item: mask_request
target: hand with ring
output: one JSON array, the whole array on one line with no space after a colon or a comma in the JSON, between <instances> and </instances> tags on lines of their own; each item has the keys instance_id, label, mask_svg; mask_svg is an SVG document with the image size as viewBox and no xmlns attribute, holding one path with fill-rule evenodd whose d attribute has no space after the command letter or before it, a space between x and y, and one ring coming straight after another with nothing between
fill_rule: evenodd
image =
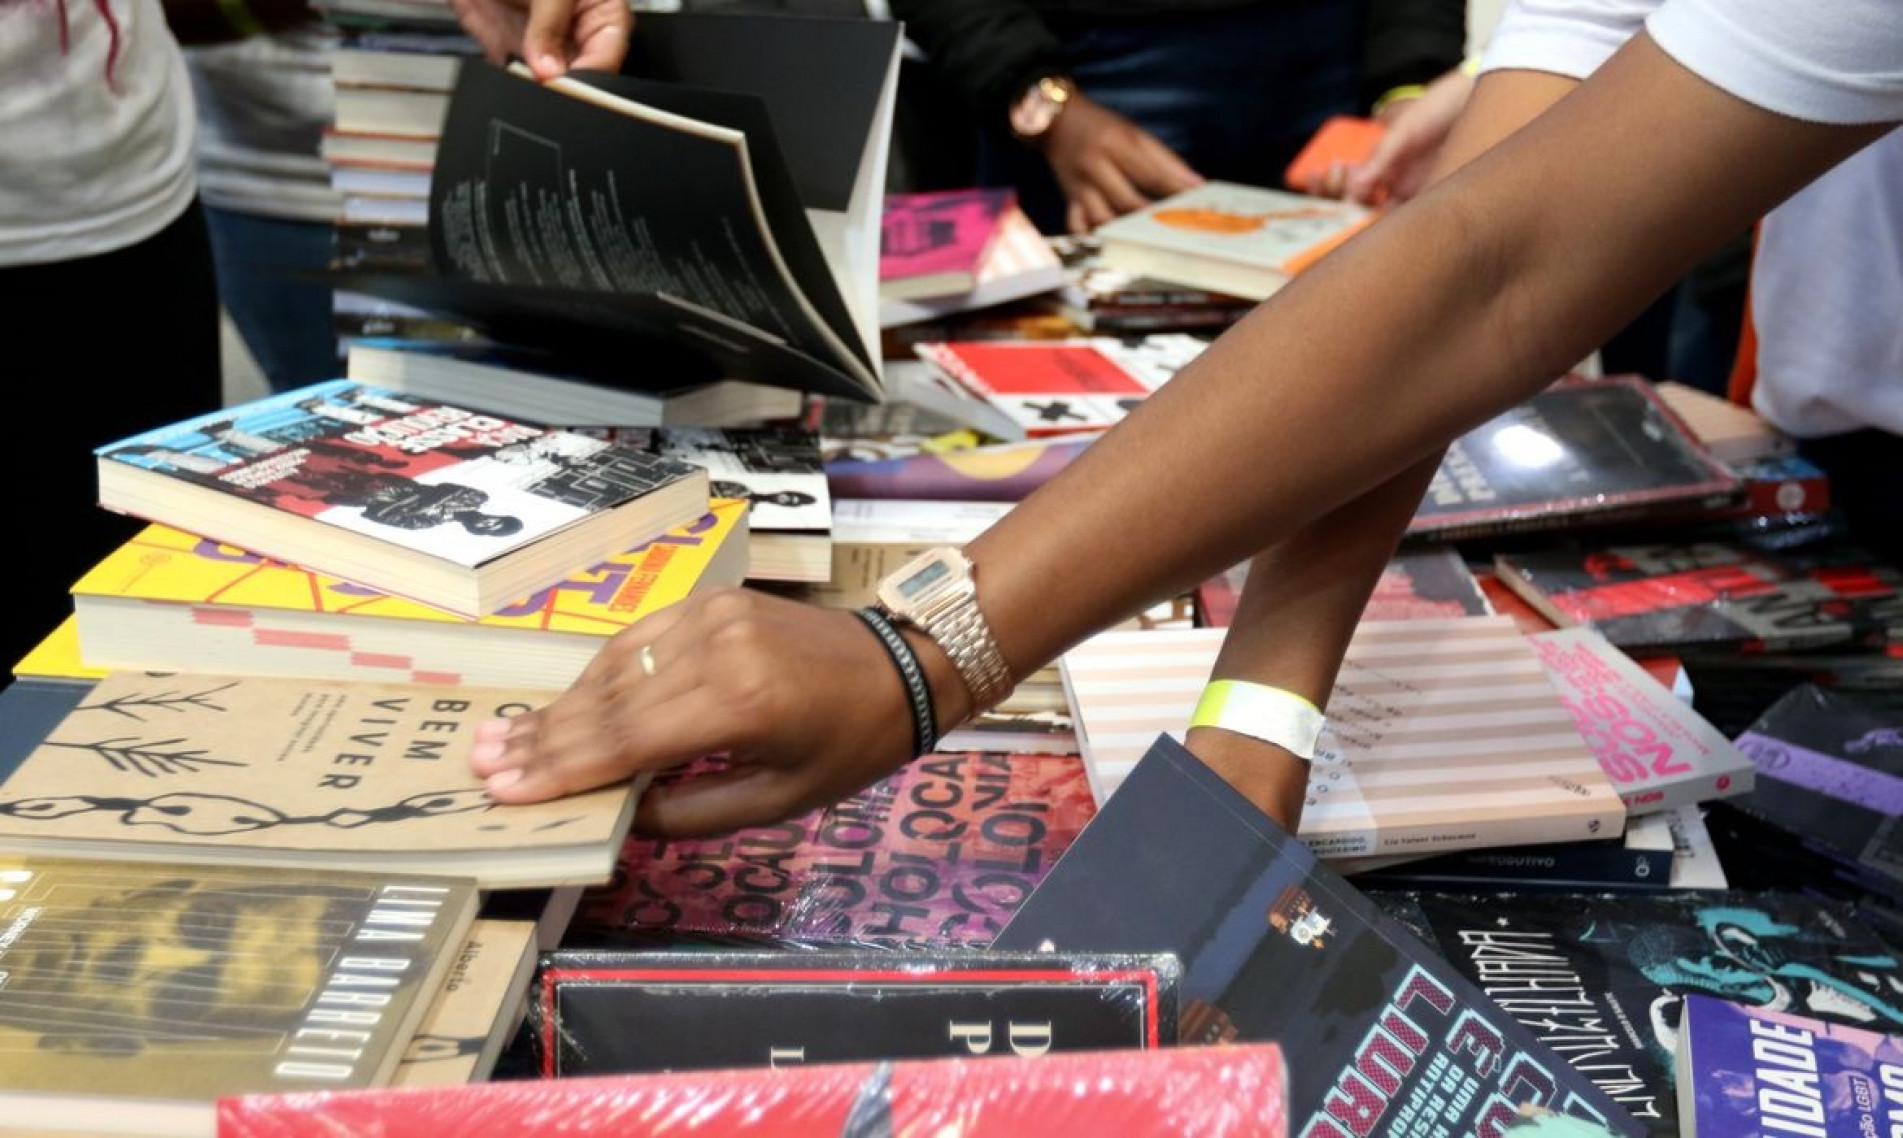
<instances>
[{"instance_id":1,"label":"hand with ring","mask_svg":"<svg viewBox=\"0 0 1903 1138\"><path fill-rule=\"evenodd\" d=\"M480 725L469 761L493 799L503 803L539 802L680 765L704 755L726 753L734 764L726 771L651 788L643 796L636 823L639 831L672 838L717 833L788 817L847 796L898 768L911 758L912 728L907 697L879 639L849 611L819 608L747 590L723 590L690 598L634 624L609 640L573 685L541 709ZM941 716L951 723L963 718L969 696L941 653L928 664Z\"/></svg>"}]
</instances>

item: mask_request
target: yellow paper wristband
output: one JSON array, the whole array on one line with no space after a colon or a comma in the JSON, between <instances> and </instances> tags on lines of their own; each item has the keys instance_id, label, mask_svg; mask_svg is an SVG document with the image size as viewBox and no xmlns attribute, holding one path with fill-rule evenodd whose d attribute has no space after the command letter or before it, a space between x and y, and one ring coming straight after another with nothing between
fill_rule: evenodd
<instances>
[{"instance_id":1,"label":"yellow paper wristband","mask_svg":"<svg viewBox=\"0 0 1903 1138\"><path fill-rule=\"evenodd\" d=\"M1313 759L1318 738L1326 719L1323 713L1311 702L1297 694L1267 685L1235 680L1212 680L1205 688L1190 722L1192 728L1215 727L1273 744L1306 761Z\"/></svg>"},{"instance_id":2,"label":"yellow paper wristband","mask_svg":"<svg viewBox=\"0 0 1903 1138\"><path fill-rule=\"evenodd\" d=\"M1428 89L1422 84L1409 84L1392 88L1378 98L1371 109L1371 117L1379 118L1386 109L1398 103L1423 97Z\"/></svg>"},{"instance_id":3,"label":"yellow paper wristband","mask_svg":"<svg viewBox=\"0 0 1903 1138\"><path fill-rule=\"evenodd\" d=\"M1482 61L1482 56L1478 54L1467 56L1459 66L1459 72L1469 78L1476 78L1480 72Z\"/></svg>"}]
</instances>

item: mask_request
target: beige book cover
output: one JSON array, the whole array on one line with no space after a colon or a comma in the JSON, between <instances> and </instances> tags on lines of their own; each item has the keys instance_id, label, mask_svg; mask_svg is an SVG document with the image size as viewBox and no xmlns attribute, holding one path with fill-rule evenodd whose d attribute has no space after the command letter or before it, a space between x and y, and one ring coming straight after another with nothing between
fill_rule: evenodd
<instances>
[{"instance_id":1,"label":"beige book cover","mask_svg":"<svg viewBox=\"0 0 1903 1138\"><path fill-rule=\"evenodd\" d=\"M476 724L489 717L515 714L551 699L547 691L117 671L104 678L0 784L0 852L66 853L74 856L147 857L217 864L421 872L474 877L485 888L589 884L609 881L639 791L628 783L535 805L503 806L490 800L466 763Z\"/></svg>"},{"instance_id":2,"label":"beige book cover","mask_svg":"<svg viewBox=\"0 0 1903 1138\"><path fill-rule=\"evenodd\" d=\"M1321 857L1346 858L1616 836L1623 831L1625 809L1535 654L1510 617L1476 616L1435 620L1361 623L1347 651L1319 745L1299 834ZM1224 630L1106 632L1063 656L1061 668L1093 790L1102 804L1160 733L1180 739L1216 660Z\"/></svg>"},{"instance_id":3,"label":"beige book cover","mask_svg":"<svg viewBox=\"0 0 1903 1138\"><path fill-rule=\"evenodd\" d=\"M388 873L342 873L332 870L229 869L167 862L0 855L0 1128L83 1124L144 1134L190 1132L220 1095L386 1086L469 930L478 898L473 881Z\"/></svg>"},{"instance_id":4,"label":"beige book cover","mask_svg":"<svg viewBox=\"0 0 1903 1138\"><path fill-rule=\"evenodd\" d=\"M476 920L392 1077L391 1084L399 1087L455 1085L481 1081L489 1076L503 1047L521 1022L537 958L533 922L480 919Z\"/></svg>"}]
</instances>

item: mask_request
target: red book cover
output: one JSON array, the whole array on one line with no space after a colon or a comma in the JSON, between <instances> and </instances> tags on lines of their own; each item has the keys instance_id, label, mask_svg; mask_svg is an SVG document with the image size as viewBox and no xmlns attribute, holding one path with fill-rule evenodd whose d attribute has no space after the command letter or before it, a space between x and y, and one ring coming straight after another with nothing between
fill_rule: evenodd
<instances>
[{"instance_id":1,"label":"red book cover","mask_svg":"<svg viewBox=\"0 0 1903 1138\"><path fill-rule=\"evenodd\" d=\"M1020 1058L946 1059L770 1069L495 1082L464 1087L243 1097L221 1100L217 1127L220 1138L332 1138L339 1134L376 1138L410 1135L506 1138L561 1134L692 1134L700 1138L890 1138L895 1135L958 1135L962 1138L1007 1138L1057 1132L1107 1138L1192 1134L1207 1138L1287 1138L1287 1073L1279 1045L1262 1043L1149 1051L1115 1050Z\"/></svg>"},{"instance_id":2,"label":"red book cover","mask_svg":"<svg viewBox=\"0 0 1903 1138\"><path fill-rule=\"evenodd\" d=\"M1115 424L1201 352L1206 343L1181 333L1157 335L1130 343L1109 337L1033 342L948 341L916 345L917 354L965 389L992 403L1032 438L1103 430Z\"/></svg>"}]
</instances>

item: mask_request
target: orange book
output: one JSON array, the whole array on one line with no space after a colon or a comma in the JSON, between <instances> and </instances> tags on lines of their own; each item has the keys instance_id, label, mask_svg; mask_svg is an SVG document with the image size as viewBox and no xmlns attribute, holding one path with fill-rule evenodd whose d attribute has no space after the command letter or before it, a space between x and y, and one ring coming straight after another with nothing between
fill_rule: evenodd
<instances>
[{"instance_id":1,"label":"orange book","mask_svg":"<svg viewBox=\"0 0 1903 1138\"><path fill-rule=\"evenodd\" d=\"M1287 188L1299 193L1315 193L1335 165L1350 166L1366 161L1385 132L1385 125L1373 119L1358 116L1338 115L1325 121L1286 169L1284 176Z\"/></svg>"}]
</instances>

